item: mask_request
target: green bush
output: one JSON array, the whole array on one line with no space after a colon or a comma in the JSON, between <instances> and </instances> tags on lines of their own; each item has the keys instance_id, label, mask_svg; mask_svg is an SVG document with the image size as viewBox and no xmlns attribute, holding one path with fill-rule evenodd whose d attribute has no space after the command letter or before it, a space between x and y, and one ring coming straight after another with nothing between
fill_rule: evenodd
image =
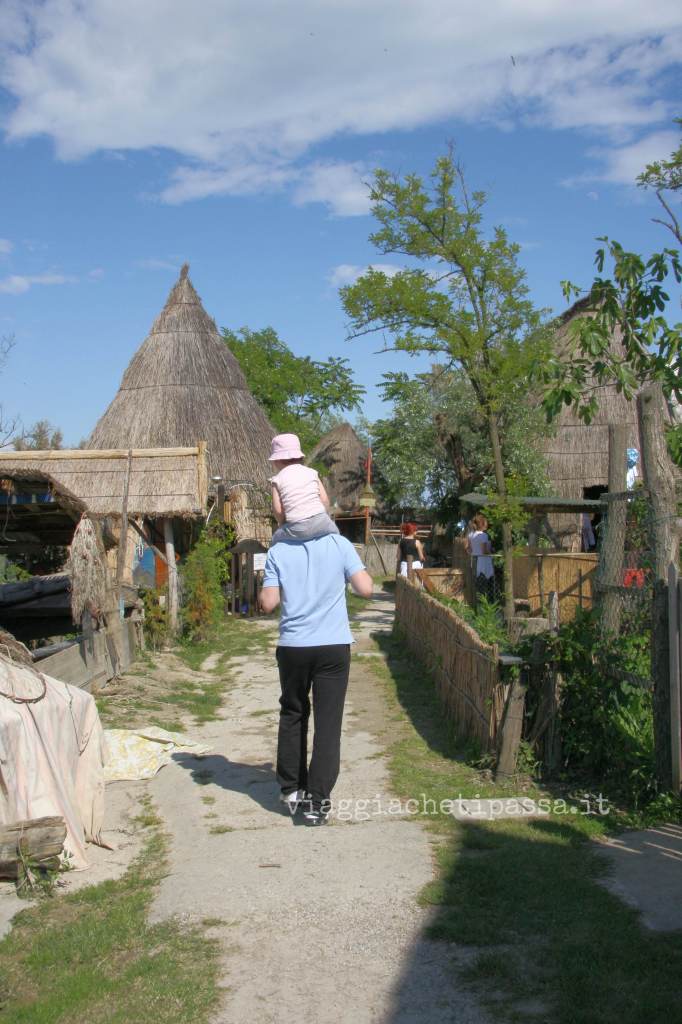
<instances>
[{"instance_id":1,"label":"green bush","mask_svg":"<svg viewBox=\"0 0 682 1024\"><path fill-rule=\"evenodd\" d=\"M143 630L146 643L155 651L159 649L167 639L168 627L167 607L159 601L161 597L166 597L166 588L141 589L141 596L144 608Z\"/></svg>"},{"instance_id":2,"label":"green bush","mask_svg":"<svg viewBox=\"0 0 682 1024\"><path fill-rule=\"evenodd\" d=\"M560 726L564 761L567 769L588 774L610 784L636 807L652 799L657 791L654 768L653 721L652 691L633 682L632 676L647 680L650 675L650 637L645 631L629 636L605 636L597 612L582 610L573 621L562 626L551 646L563 679L560 714Z\"/></svg>"},{"instance_id":3,"label":"green bush","mask_svg":"<svg viewBox=\"0 0 682 1024\"><path fill-rule=\"evenodd\" d=\"M183 603L182 616L185 633L192 640L205 640L218 626L224 614L224 599L222 587L230 579L230 561L229 550L234 541L234 531L229 525L219 521L206 527L185 560L181 570L183 586Z\"/></svg>"}]
</instances>

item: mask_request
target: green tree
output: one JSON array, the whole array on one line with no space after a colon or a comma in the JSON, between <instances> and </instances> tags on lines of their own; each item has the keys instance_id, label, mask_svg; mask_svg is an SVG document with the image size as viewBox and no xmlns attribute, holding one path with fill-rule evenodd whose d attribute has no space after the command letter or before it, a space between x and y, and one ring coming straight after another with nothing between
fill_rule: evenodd
<instances>
[{"instance_id":1,"label":"green tree","mask_svg":"<svg viewBox=\"0 0 682 1024\"><path fill-rule=\"evenodd\" d=\"M239 362L253 393L265 410L272 424L281 432L293 432L299 435L304 449L312 447L333 422L335 413L358 408L365 389L355 383L347 359L332 357L322 362L295 355L270 326L256 332L244 327L237 332L224 328L222 333L226 343Z\"/></svg>"},{"instance_id":2,"label":"green tree","mask_svg":"<svg viewBox=\"0 0 682 1024\"><path fill-rule=\"evenodd\" d=\"M17 451L61 449L63 445L63 435L61 430L53 425L47 420L39 420L34 423L32 427L22 434L14 438L14 446Z\"/></svg>"},{"instance_id":3,"label":"green tree","mask_svg":"<svg viewBox=\"0 0 682 1024\"><path fill-rule=\"evenodd\" d=\"M549 418L555 417L564 404L572 406L585 422L590 422L598 407L600 389L612 385L630 399L643 384L658 382L669 399L682 400L682 323L670 324L664 314L671 300L669 284L682 284L682 264L679 247L682 243L679 225L665 192L678 192L682 183L682 145L668 159L649 164L637 181L643 188L653 188L669 217L668 221L653 218L673 233L679 248L665 248L649 257L628 251L617 241L602 236L595 258L598 273L582 302L585 315L574 320L569 352L554 355L546 364L544 405ZM570 282L563 282L564 291L568 300L581 295L581 289ZM622 351L612 343L614 336L622 336ZM610 272L602 277L606 266Z\"/></svg>"},{"instance_id":4,"label":"green tree","mask_svg":"<svg viewBox=\"0 0 682 1024\"><path fill-rule=\"evenodd\" d=\"M461 371L434 366L430 371L412 377L403 372L385 374L381 386L384 400L392 402L392 414L369 425L369 430L378 465L377 489L385 506L400 510L431 506L442 521L450 521L459 510L458 496L473 490L494 491L496 486L492 455L485 421L470 383ZM548 485L544 460L538 455L538 439L548 433L545 418L537 403L530 401L526 382L519 380L517 392L501 407L500 432L505 467L526 494L545 494Z\"/></svg>"},{"instance_id":5,"label":"green tree","mask_svg":"<svg viewBox=\"0 0 682 1024\"><path fill-rule=\"evenodd\" d=\"M380 226L369 238L381 254L395 254L417 263L390 277L372 268L354 284L341 289L342 302L350 321L351 338L382 331L392 340L385 350L435 354L445 370L458 370L470 386L488 438L497 495L502 504L507 500L507 471L501 433L502 409L506 398L518 385L519 379L527 380L546 350L542 313L530 302L524 272L518 263L519 246L510 242L502 226L485 235L483 223L484 191L469 191L463 172L450 152L436 161L429 184L414 174L401 178L384 170L377 170L371 192L373 214ZM514 615L511 524L505 521L502 531L505 571L505 616Z\"/></svg>"}]
</instances>

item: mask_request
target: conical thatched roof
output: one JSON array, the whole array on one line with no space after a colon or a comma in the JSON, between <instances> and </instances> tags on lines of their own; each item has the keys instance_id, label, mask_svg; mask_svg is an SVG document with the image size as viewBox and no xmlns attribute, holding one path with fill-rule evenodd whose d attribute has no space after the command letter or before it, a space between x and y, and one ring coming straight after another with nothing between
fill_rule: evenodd
<instances>
[{"instance_id":1,"label":"conical thatched roof","mask_svg":"<svg viewBox=\"0 0 682 1024\"><path fill-rule=\"evenodd\" d=\"M208 447L209 474L222 476L228 488L236 484L266 490L269 473L268 459L271 439L275 432L249 388L238 362L219 335L215 322L208 316L187 274L189 268L185 265L149 335L132 359L125 372L118 392L94 429L88 443L90 449L190 447L205 441Z\"/></svg>"},{"instance_id":2,"label":"conical thatched roof","mask_svg":"<svg viewBox=\"0 0 682 1024\"><path fill-rule=\"evenodd\" d=\"M335 501L342 510L349 511L356 508L366 480L366 471L367 447L360 439L353 428L348 422L335 427L322 438L308 456L308 462L323 465L327 471L322 474L332 505Z\"/></svg>"}]
</instances>

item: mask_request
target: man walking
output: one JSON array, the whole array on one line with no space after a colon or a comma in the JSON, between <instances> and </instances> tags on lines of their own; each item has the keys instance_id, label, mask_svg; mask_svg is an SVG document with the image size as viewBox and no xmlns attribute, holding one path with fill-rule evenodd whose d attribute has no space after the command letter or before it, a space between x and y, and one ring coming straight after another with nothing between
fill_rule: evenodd
<instances>
[{"instance_id":1,"label":"man walking","mask_svg":"<svg viewBox=\"0 0 682 1024\"><path fill-rule=\"evenodd\" d=\"M280 636L277 654L281 688L277 762L277 777L281 790L281 798L293 812L303 803L305 824L322 825L328 820L331 793L339 773L342 717L349 675L351 635L345 598L346 583L350 582L355 592L362 597L371 598L373 584L352 544L339 534L332 534L304 541L283 541L273 545L268 554L260 600L262 610L268 614L281 602ZM308 766L307 739L312 695L314 730L312 757Z\"/></svg>"}]
</instances>

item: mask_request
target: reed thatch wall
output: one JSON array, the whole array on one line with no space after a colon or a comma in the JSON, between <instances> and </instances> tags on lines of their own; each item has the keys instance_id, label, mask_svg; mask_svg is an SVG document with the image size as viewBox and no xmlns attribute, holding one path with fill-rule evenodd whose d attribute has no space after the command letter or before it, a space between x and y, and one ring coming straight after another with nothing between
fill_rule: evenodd
<instances>
[{"instance_id":1,"label":"reed thatch wall","mask_svg":"<svg viewBox=\"0 0 682 1024\"><path fill-rule=\"evenodd\" d=\"M472 629L450 609L429 595L416 584L403 578L398 578L396 584L396 625L410 649L431 672L447 714L461 739L476 741L482 750L494 750L505 701L506 686L501 682L497 647L484 644Z\"/></svg>"},{"instance_id":2,"label":"reed thatch wall","mask_svg":"<svg viewBox=\"0 0 682 1024\"><path fill-rule=\"evenodd\" d=\"M201 446L192 448L133 450L128 497L128 515L135 517L191 517L204 515L206 510L208 481L205 448ZM59 487L77 498L92 514L101 516L120 515L128 470L128 450L112 449L95 452L78 449L71 450L29 451L0 453L0 475L20 472L49 474Z\"/></svg>"},{"instance_id":3,"label":"reed thatch wall","mask_svg":"<svg viewBox=\"0 0 682 1024\"><path fill-rule=\"evenodd\" d=\"M348 422L335 427L322 438L308 456L307 462L321 464L325 467L325 471L321 473L332 505L336 502L341 510L348 511L356 509L366 480L366 471L367 447L360 439L353 428Z\"/></svg>"},{"instance_id":4,"label":"reed thatch wall","mask_svg":"<svg viewBox=\"0 0 682 1024\"><path fill-rule=\"evenodd\" d=\"M552 491L556 496L568 498L583 498L585 488L602 487L606 492L608 479L608 424L626 425L628 429L628 446L641 450L635 400L628 400L612 385L597 389L598 409L590 424L586 425L570 407L564 406L554 423L555 434L541 442L541 451L546 460ZM587 300L583 299L574 304L558 321L555 343L556 350L567 359L571 359L572 349L571 336L577 321L586 314ZM552 514L549 518L550 526L565 550L580 551L580 514ZM616 331L611 340L612 350L622 359L624 354L621 332Z\"/></svg>"},{"instance_id":5,"label":"reed thatch wall","mask_svg":"<svg viewBox=\"0 0 682 1024\"><path fill-rule=\"evenodd\" d=\"M201 441L207 442L210 475L221 475L227 488L238 485L255 486L268 491L270 441L275 432L251 391L236 359L220 336L214 321L209 317L187 275L186 265L146 339L126 369L118 392L94 429L88 443L89 449L195 446Z\"/></svg>"},{"instance_id":6,"label":"reed thatch wall","mask_svg":"<svg viewBox=\"0 0 682 1024\"><path fill-rule=\"evenodd\" d=\"M539 552L514 556L514 597L529 601L530 616L541 616L547 605L549 592L554 591L558 594L560 622L566 622L574 619L578 606L587 609L592 607L599 556L595 553L537 551Z\"/></svg>"}]
</instances>

